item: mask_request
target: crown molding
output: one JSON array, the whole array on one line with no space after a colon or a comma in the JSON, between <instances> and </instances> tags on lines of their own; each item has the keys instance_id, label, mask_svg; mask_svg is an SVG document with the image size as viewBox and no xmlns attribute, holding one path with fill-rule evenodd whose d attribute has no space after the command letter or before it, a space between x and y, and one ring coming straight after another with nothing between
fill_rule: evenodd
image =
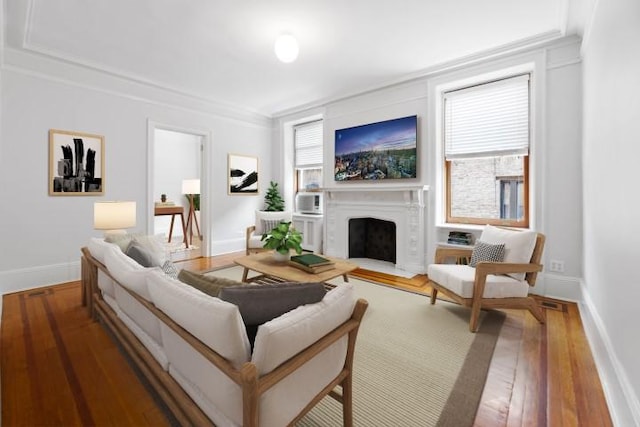
<instances>
[{"instance_id":1,"label":"crown molding","mask_svg":"<svg viewBox=\"0 0 640 427\"><path fill-rule=\"evenodd\" d=\"M4 61L1 69L48 80L136 101L186 111L191 113L204 114L227 120L249 123L262 127L271 127L271 117L244 109L233 108L207 98L187 94L161 86L133 80L123 76L84 66L52 56L28 50L9 47L5 47Z\"/></svg>"},{"instance_id":2,"label":"crown molding","mask_svg":"<svg viewBox=\"0 0 640 427\"><path fill-rule=\"evenodd\" d=\"M306 110L337 102L383 89L389 88L421 79L456 70L467 66L476 65L492 60L498 59L539 48L549 47L557 43L569 43L568 39L575 40L575 36L566 37L559 31L550 31L480 52L465 56L411 73L387 82L338 96L328 97L296 107L275 112L271 115L275 118L295 113L301 110Z\"/></svg>"}]
</instances>

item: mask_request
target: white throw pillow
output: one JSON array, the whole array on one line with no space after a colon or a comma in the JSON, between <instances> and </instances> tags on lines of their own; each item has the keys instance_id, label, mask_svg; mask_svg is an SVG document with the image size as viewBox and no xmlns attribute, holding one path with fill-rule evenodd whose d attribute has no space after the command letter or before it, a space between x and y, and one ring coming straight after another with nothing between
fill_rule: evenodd
<instances>
[{"instance_id":1,"label":"white throw pillow","mask_svg":"<svg viewBox=\"0 0 640 427\"><path fill-rule=\"evenodd\" d=\"M141 245L146 249L151 252L154 258L154 265L162 266L166 261L170 259L170 256L168 252L167 247L164 242L160 236L150 235L140 235L133 237L133 241Z\"/></svg>"},{"instance_id":2,"label":"white throw pillow","mask_svg":"<svg viewBox=\"0 0 640 427\"><path fill-rule=\"evenodd\" d=\"M504 262L509 263L529 263L535 247L537 236L537 232L533 231L522 231L506 229L488 225L486 225L479 239L480 241L491 244L505 244ZM521 281L524 280L525 273L511 273L507 275Z\"/></svg>"}]
</instances>

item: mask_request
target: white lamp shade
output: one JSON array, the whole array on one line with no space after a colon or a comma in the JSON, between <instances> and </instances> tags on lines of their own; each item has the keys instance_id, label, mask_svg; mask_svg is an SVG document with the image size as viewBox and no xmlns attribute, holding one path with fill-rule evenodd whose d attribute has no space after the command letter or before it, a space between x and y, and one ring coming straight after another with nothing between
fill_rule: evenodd
<instances>
[{"instance_id":1,"label":"white lamp shade","mask_svg":"<svg viewBox=\"0 0 640 427\"><path fill-rule=\"evenodd\" d=\"M98 202L94 203L94 228L98 230L116 230L134 227L136 224L136 202L130 201L107 201L103 202Z\"/></svg>"},{"instance_id":2,"label":"white lamp shade","mask_svg":"<svg viewBox=\"0 0 640 427\"><path fill-rule=\"evenodd\" d=\"M185 179L182 183L182 193L185 194L200 194L200 180L198 179Z\"/></svg>"},{"instance_id":3,"label":"white lamp shade","mask_svg":"<svg viewBox=\"0 0 640 427\"><path fill-rule=\"evenodd\" d=\"M276 55L281 62L288 63L293 62L297 58L299 51L298 43L296 38L289 34L283 34L276 39L274 48Z\"/></svg>"}]
</instances>

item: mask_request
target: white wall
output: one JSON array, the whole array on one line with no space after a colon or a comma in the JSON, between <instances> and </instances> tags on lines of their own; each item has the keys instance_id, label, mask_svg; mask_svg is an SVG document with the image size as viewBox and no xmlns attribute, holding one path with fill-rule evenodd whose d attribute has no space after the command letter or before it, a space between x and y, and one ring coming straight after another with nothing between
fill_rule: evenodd
<instances>
[{"instance_id":1,"label":"white wall","mask_svg":"<svg viewBox=\"0 0 640 427\"><path fill-rule=\"evenodd\" d=\"M548 235L543 260L547 265L549 259L565 261L564 274L551 274L547 271L539 277L535 293L575 300L580 298L580 282L582 274L581 155L581 64L578 38L565 38L547 46L501 56L435 73L413 81L324 105L324 125L325 161L324 188L331 188L339 186L333 181L334 141L334 129L416 114L419 118L418 153L419 157L418 178L400 183L393 182L361 183L356 184L364 188L366 184L377 186L412 185L429 185L426 224L427 264L432 261L437 242L442 240L448 230L437 223L442 183L439 177L441 165L436 147L439 140L434 130L440 119L436 113L439 98L434 88L448 83L496 73L501 70L532 63L535 67L535 90L533 94L535 100L532 157L533 186L531 191L535 206L533 228ZM297 116L279 117L281 123L285 123ZM289 144L282 135L278 135L283 145ZM343 187L354 183L341 183Z\"/></svg>"},{"instance_id":2,"label":"white wall","mask_svg":"<svg viewBox=\"0 0 640 427\"><path fill-rule=\"evenodd\" d=\"M0 292L4 292L78 279L80 250L91 236L100 236L100 232L93 229L93 202L100 200L135 200L137 204L137 231L146 231L153 208L147 197L147 125L149 120L182 128L208 130L212 136L209 165L212 254L244 249L244 229L254 222L254 209L261 207L266 182L271 178L271 120L249 113L225 109L157 89L134 84L95 71L5 47L1 73L2 117L0 140L0 233L4 246L0 260ZM105 136L105 196L48 197L48 130L53 128L93 133ZM260 157L260 175L261 187L259 196L227 196L227 156L229 152L253 155Z\"/></svg>"},{"instance_id":3,"label":"white wall","mask_svg":"<svg viewBox=\"0 0 640 427\"><path fill-rule=\"evenodd\" d=\"M592 321L594 325L590 338L598 338L592 346L603 378L603 384L616 426L640 425L640 343L637 325L638 302L640 298L640 276L638 272L640 229L637 225L640 209L640 192L637 188L640 152L640 3L636 0L601 0L597 4L593 21L587 32L583 48L584 58L584 156L583 160L584 198L584 288L587 318L585 325Z\"/></svg>"}]
</instances>

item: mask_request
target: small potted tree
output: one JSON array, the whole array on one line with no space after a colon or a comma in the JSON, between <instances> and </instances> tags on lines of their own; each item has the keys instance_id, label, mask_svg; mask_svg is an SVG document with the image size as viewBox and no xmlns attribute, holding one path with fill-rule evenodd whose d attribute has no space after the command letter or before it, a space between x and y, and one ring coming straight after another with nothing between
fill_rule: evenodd
<instances>
[{"instance_id":1,"label":"small potted tree","mask_svg":"<svg viewBox=\"0 0 640 427\"><path fill-rule=\"evenodd\" d=\"M302 241L302 235L293 227L291 222L282 221L278 225L270 231L263 234L261 239L264 243L263 248L274 250L274 258L279 261L287 261L290 257L290 250L294 249L297 254L302 254L302 249L301 245Z\"/></svg>"},{"instance_id":2,"label":"small potted tree","mask_svg":"<svg viewBox=\"0 0 640 427\"><path fill-rule=\"evenodd\" d=\"M274 181L270 181L270 186L267 190L265 197L265 211L284 211L284 201L281 196L278 188L278 184Z\"/></svg>"}]
</instances>

